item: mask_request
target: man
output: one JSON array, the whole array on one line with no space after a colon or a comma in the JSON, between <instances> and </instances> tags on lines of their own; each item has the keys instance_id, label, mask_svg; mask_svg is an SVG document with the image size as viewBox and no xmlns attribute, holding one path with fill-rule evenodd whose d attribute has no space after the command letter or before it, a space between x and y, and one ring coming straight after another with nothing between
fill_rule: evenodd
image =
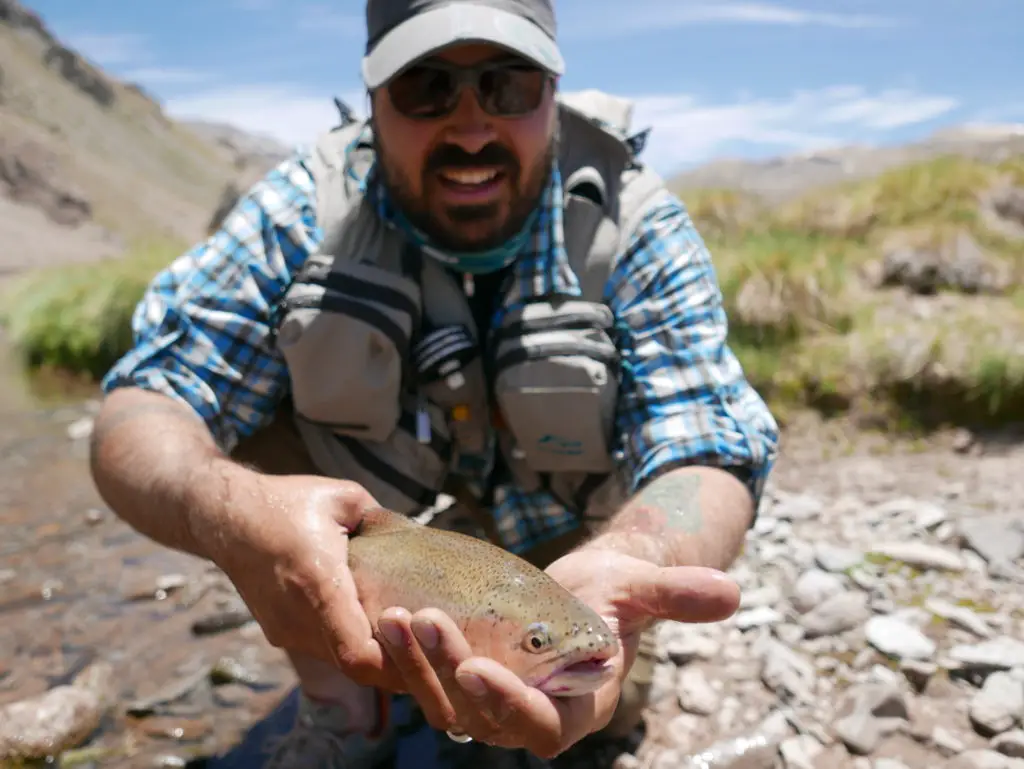
<instances>
[{"instance_id":1,"label":"man","mask_svg":"<svg viewBox=\"0 0 1024 769\"><path fill-rule=\"evenodd\" d=\"M644 675L628 677L639 654L649 673L651 628L655 620L716 621L736 610L738 591L720 572L735 559L776 454L777 427L725 344L726 323L711 260L681 204L639 160L620 102L595 93L559 98L556 85L563 70L550 0L369 0L363 73L372 106L369 122L341 125L304 156L284 162L244 196L215 233L156 277L133 318L137 345L109 373L91 448L96 485L116 514L159 543L210 559L232 579L271 643L287 651L301 683L300 717L267 766L337 766L366 769L401 752L391 692L407 692L434 730L433 748L419 742L411 766L429 768L485 744L551 759L602 728L619 735L637 723L641 701L619 694L644 690ZM424 511L444 490L460 501L431 525L457 525L460 510L481 534L533 561L606 616L622 642L615 679L592 696L552 701L489 660L473 658L457 628L439 612L390 611L371 629L346 568L346 538L367 506L378 503L410 515Z\"/></svg>"}]
</instances>

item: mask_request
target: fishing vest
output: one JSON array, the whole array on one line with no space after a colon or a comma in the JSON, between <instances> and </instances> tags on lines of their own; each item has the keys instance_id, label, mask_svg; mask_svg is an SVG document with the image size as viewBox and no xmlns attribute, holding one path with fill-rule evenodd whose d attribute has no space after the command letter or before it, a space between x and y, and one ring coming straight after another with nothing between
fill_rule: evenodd
<instances>
[{"instance_id":1,"label":"fishing vest","mask_svg":"<svg viewBox=\"0 0 1024 769\"><path fill-rule=\"evenodd\" d=\"M383 223L361 193L358 181L373 160L372 148L358 142L365 124L349 121L320 137L311 154L310 169L315 182L317 223L322 233L322 243L297 273L277 309L273 337L288 370L295 423L315 465L325 475L359 483L383 506L412 516L432 506L451 476L468 479L482 496L498 450L517 485L527 492L544 490L576 515L589 516L593 499L621 500L625 481L617 474L615 422L619 381L619 358L614 338L615 317L602 298L613 264L644 214L669 194L659 176L635 161L647 133L628 137L633 104L594 90L560 95L561 136L559 161L564 185L564 238L570 264L580 283L582 296L535 296L505 308L496 327L477 329L462 285L436 260L424 255L396 229Z\"/></svg>"}]
</instances>

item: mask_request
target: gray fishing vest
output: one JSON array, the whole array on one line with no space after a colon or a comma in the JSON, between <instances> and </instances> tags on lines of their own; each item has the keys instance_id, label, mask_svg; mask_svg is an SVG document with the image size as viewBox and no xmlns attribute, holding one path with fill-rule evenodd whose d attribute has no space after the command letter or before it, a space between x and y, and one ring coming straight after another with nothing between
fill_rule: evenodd
<instances>
[{"instance_id":1,"label":"gray fishing vest","mask_svg":"<svg viewBox=\"0 0 1024 769\"><path fill-rule=\"evenodd\" d=\"M619 370L612 312L602 300L609 273L643 214L669 194L659 176L635 162L637 136L627 140L632 104L597 91L561 94L561 170L565 190L564 235L570 264L580 281L582 296L535 296L506 313L497 329L477 329L463 290L438 261L417 251L397 230L382 223L349 171L364 171L373 156L369 146L348 147L362 134L362 122L340 126L319 139L311 158L322 244L297 274L278 308L274 340L288 368L297 428L322 474L361 483L383 507L413 515L433 505L451 474L483 483L492 468L495 442L517 484L526 491L544 490L581 517L595 515L595 499L611 507L625 492L613 457ZM489 333L485 360L477 340Z\"/></svg>"}]
</instances>

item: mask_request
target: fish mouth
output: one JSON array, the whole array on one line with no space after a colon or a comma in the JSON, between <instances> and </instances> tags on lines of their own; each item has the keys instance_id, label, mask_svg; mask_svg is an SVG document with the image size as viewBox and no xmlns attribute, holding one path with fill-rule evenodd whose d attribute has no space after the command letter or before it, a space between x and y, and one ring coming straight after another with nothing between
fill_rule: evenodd
<instances>
[{"instance_id":1,"label":"fish mouth","mask_svg":"<svg viewBox=\"0 0 1024 769\"><path fill-rule=\"evenodd\" d=\"M571 697L580 696L594 692L612 678L615 672L611 662L611 655L589 653L582 657L578 654L568 655L560 660L556 660L554 669L533 686L551 697Z\"/></svg>"}]
</instances>

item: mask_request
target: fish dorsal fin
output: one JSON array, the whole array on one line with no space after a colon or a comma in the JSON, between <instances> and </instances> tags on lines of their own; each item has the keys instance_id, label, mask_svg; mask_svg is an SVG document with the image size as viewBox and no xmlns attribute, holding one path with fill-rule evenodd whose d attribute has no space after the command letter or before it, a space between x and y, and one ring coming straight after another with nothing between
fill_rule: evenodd
<instances>
[{"instance_id":1,"label":"fish dorsal fin","mask_svg":"<svg viewBox=\"0 0 1024 769\"><path fill-rule=\"evenodd\" d=\"M406 516L382 507L371 507L364 511L363 517L352 536L364 536L406 530L422 526Z\"/></svg>"}]
</instances>

